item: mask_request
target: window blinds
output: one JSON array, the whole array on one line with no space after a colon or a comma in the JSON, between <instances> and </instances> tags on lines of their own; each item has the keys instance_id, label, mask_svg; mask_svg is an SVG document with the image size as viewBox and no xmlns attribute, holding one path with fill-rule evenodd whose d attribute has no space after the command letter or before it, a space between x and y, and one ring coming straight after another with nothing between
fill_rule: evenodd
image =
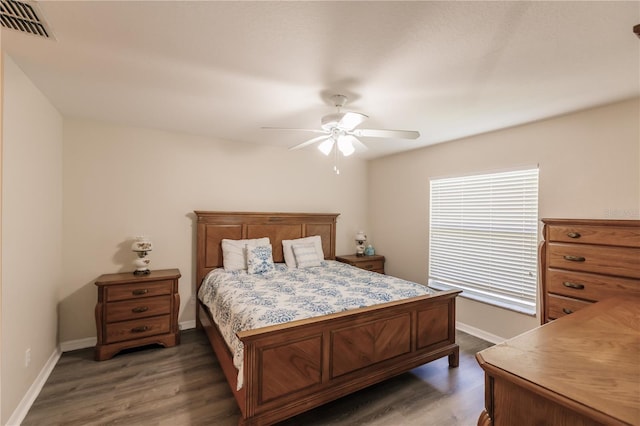
<instances>
[{"instance_id":1,"label":"window blinds","mask_svg":"<svg viewBox=\"0 0 640 426\"><path fill-rule=\"evenodd\" d=\"M463 296L529 314L536 314L538 218L538 168L524 170L430 180L430 238L429 261L429 285L437 289L461 289Z\"/></svg>"}]
</instances>

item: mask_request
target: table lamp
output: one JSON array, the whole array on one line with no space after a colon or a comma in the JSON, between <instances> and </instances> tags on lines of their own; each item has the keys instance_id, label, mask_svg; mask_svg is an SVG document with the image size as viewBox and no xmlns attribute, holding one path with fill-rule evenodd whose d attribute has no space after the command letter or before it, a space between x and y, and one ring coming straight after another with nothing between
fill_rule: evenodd
<instances>
[{"instance_id":1,"label":"table lamp","mask_svg":"<svg viewBox=\"0 0 640 426\"><path fill-rule=\"evenodd\" d=\"M358 231L356 234L355 238L356 246L356 255L359 256L364 256L365 247L365 243L367 238L363 231Z\"/></svg>"},{"instance_id":2,"label":"table lamp","mask_svg":"<svg viewBox=\"0 0 640 426\"><path fill-rule=\"evenodd\" d=\"M142 236L138 236L133 243L131 248L133 252L137 253L138 257L133 263L136 268L133 273L136 275L145 275L150 273L149 267L150 260L146 258L148 252L152 251L153 243L146 238Z\"/></svg>"}]
</instances>

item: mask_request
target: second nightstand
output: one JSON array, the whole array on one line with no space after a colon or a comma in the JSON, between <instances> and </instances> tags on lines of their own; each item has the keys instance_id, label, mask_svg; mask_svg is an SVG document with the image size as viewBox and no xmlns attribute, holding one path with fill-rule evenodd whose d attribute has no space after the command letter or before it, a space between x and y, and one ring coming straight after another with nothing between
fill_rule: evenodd
<instances>
[{"instance_id":1,"label":"second nightstand","mask_svg":"<svg viewBox=\"0 0 640 426\"><path fill-rule=\"evenodd\" d=\"M95 308L97 335L97 344L95 348L95 359L99 361L109 359L121 350L156 343L169 347L179 344L180 338L177 321L180 302L178 290L178 281L181 275L178 269L152 271L146 275L135 275L131 273L106 274L99 277L94 284L98 287L98 302Z\"/></svg>"},{"instance_id":2,"label":"second nightstand","mask_svg":"<svg viewBox=\"0 0 640 426\"><path fill-rule=\"evenodd\" d=\"M336 261L349 264L358 268L367 270L379 273L384 274L384 267L385 257L380 255L362 256L357 256L355 254L349 255L336 256Z\"/></svg>"}]
</instances>

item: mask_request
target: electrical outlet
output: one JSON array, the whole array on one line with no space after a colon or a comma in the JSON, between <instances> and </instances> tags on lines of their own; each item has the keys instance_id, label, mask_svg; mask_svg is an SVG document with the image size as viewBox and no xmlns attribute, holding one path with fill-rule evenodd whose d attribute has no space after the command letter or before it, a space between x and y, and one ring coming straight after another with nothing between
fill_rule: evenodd
<instances>
[{"instance_id":1,"label":"electrical outlet","mask_svg":"<svg viewBox=\"0 0 640 426\"><path fill-rule=\"evenodd\" d=\"M25 352L25 367L29 367L31 360L31 349L29 348L27 348Z\"/></svg>"}]
</instances>

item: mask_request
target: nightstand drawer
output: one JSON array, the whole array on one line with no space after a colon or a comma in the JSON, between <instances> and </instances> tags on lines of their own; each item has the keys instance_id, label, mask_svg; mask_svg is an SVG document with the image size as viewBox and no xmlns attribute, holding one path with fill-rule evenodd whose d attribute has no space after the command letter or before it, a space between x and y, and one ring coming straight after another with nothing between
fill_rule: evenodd
<instances>
[{"instance_id":1,"label":"nightstand drawer","mask_svg":"<svg viewBox=\"0 0 640 426\"><path fill-rule=\"evenodd\" d=\"M108 303L106 306L106 322L108 323L149 317L171 313L171 296L164 296L148 297L139 299Z\"/></svg>"},{"instance_id":2,"label":"nightstand drawer","mask_svg":"<svg viewBox=\"0 0 640 426\"><path fill-rule=\"evenodd\" d=\"M336 256L336 261L348 264L355 267L366 270L383 274L385 273L384 268L385 261L385 257L380 255L363 256L349 255L344 255L340 256Z\"/></svg>"},{"instance_id":3,"label":"nightstand drawer","mask_svg":"<svg viewBox=\"0 0 640 426\"><path fill-rule=\"evenodd\" d=\"M640 280L605 276L596 274L576 272L553 269L547 269L547 275L546 279L548 292L575 298L593 301L598 301L613 297L625 297L628 295L636 295L640 296Z\"/></svg>"},{"instance_id":4,"label":"nightstand drawer","mask_svg":"<svg viewBox=\"0 0 640 426\"><path fill-rule=\"evenodd\" d=\"M106 325L106 344L111 343L134 339L159 334L169 333L171 320L169 315L136 320L120 322Z\"/></svg>"},{"instance_id":5,"label":"nightstand drawer","mask_svg":"<svg viewBox=\"0 0 640 426\"><path fill-rule=\"evenodd\" d=\"M384 270L384 261L380 260L370 260L368 261L358 262L358 263L353 266L355 266L362 269L373 271L380 270Z\"/></svg>"},{"instance_id":6,"label":"nightstand drawer","mask_svg":"<svg viewBox=\"0 0 640 426\"><path fill-rule=\"evenodd\" d=\"M120 300L126 300L144 297L148 297L171 294L174 281L170 280L162 280L164 281L144 282L140 283L119 285L107 288L107 302L110 302Z\"/></svg>"}]
</instances>

